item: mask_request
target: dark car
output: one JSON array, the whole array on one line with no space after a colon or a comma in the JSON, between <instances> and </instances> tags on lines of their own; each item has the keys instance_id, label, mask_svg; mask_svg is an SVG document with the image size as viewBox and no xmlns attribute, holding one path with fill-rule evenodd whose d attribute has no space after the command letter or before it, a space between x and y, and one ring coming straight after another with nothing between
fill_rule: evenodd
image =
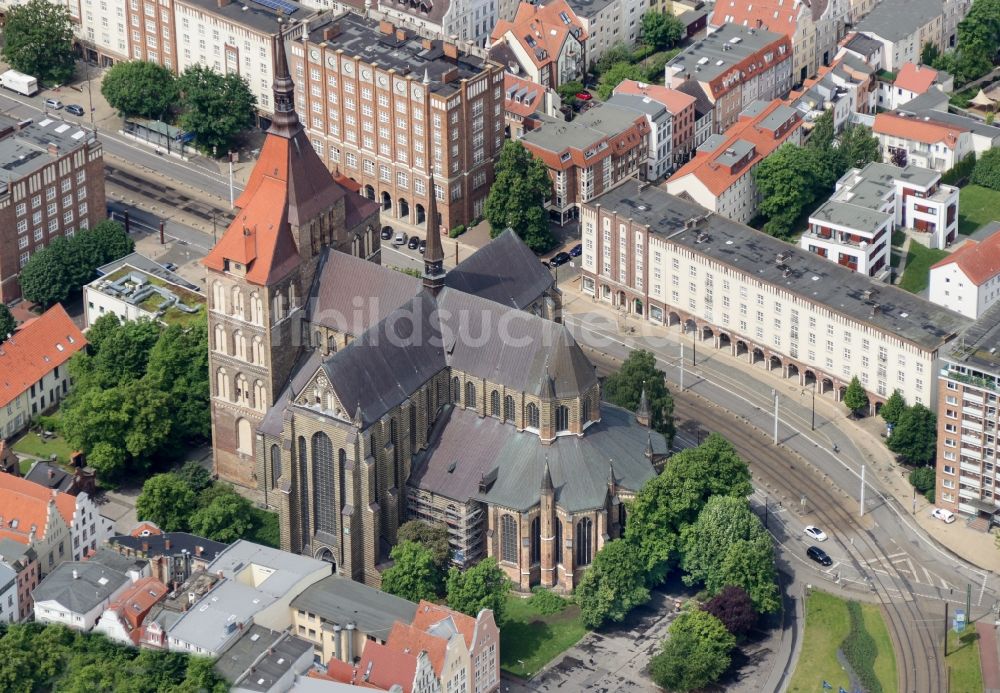
<instances>
[{"instance_id":1,"label":"dark car","mask_svg":"<svg viewBox=\"0 0 1000 693\"><path fill-rule=\"evenodd\" d=\"M570 254L565 252L559 252L550 259L549 264L552 267L557 267L567 263L571 260Z\"/></svg>"},{"instance_id":2,"label":"dark car","mask_svg":"<svg viewBox=\"0 0 1000 693\"><path fill-rule=\"evenodd\" d=\"M820 548L815 546L810 546L807 550L807 557L824 566L831 566L833 562L830 556Z\"/></svg>"},{"instance_id":3,"label":"dark car","mask_svg":"<svg viewBox=\"0 0 1000 693\"><path fill-rule=\"evenodd\" d=\"M79 105L75 104L69 104L65 106L65 111L75 116L83 116L85 112L83 108Z\"/></svg>"},{"instance_id":4,"label":"dark car","mask_svg":"<svg viewBox=\"0 0 1000 693\"><path fill-rule=\"evenodd\" d=\"M421 239L419 245L418 250L420 254L424 254L426 250L427 242L425 239Z\"/></svg>"},{"instance_id":5,"label":"dark car","mask_svg":"<svg viewBox=\"0 0 1000 693\"><path fill-rule=\"evenodd\" d=\"M583 250L582 244L576 244L569 252L570 257L579 257L582 253L582 248Z\"/></svg>"},{"instance_id":6,"label":"dark car","mask_svg":"<svg viewBox=\"0 0 1000 693\"><path fill-rule=\"evenodd\" d=\"M381 240L388 240L392 239L394 233L394 229L390 226L387 225L382 227L381 232Z\"/></svg>"},{"instance_id":7,"label":"dark car","mask_svg":"<svg viewBox=\"0 0 1000 693\"><path fill-rule=\"evenodd\" d=\"M419 237L415 236L411 236L407 244L407 247L414 250L418 248L420 243Z\"/></svg>"}]
</instances>

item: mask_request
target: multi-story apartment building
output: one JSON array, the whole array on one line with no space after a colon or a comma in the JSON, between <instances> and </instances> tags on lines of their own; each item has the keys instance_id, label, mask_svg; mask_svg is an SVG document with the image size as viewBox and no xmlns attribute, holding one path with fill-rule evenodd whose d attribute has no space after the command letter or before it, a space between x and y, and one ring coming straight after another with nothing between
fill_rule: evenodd
<instances>
[{"instance_id":1,"label":"multi-story apartment building","mask_svg":"<svg viewBox=\"0 0 1000 693\"><path fill-rule=\"evenodd\" d=\"M937 440L935 501L937 505L962 514L980 518L984 529L1000 505L1000 471L997 460L998 394L1000 390L1000 356L996 349L1000 334L1000 306L993 305L941 357L937 393Z\"/></svg>"},{"instance_id":2,"label":"multi-story apartment building","mask_svg":"<svg viewBox=\"0 0 1000 693\"><path fill-rule=\"evenodd\" d=\"M830 65L837 50L837 42L841 38L850 9L848 0L829 0L825 2L806 2L798 0L717 0L709 22L710 26L717 28L727 23L763 29L787 35L791 39L793 52L793 78L796 84L816 75L820 67Z\"/></svg>"},{"instance_id":3,"label":"multi-story apartment building","mask_svg":"<svg viewBox=\"0 0 1000 693\"><path fill-rule=\"evenodd\" d=\"M935 362L942 348L971 323L968 319L900 289L882 284L705 209L689 201L635 181L628 181L582 206L582 291L653 323L693 331L696 339L706 341L823 393L832 392L839 398L854 375L858 377L876 406L898 388L909 402L931 406L935 401Z\"/></svg>"},{"instance_id":4,"label":"multi-story apartment building","mask_svg":"<svg viewBox=\"0 0 1000 693\"><path fill-rule=\"evenodd\" d=\"M29 618L33 612L33 601L30 594L40 582L40 572L38 559L35 551L19 542L8 538L0 538L0 565L13 570L16 576L16 594L13 599L17 607L16 615L13 620L18 621L23 621Z\"/></svg>"},{"instance_id":5,"label":"multi-story apartment building","mask_svg":"<svg viewBox=\"0 0 1000 693\"><path fill-rule=\"evenodd\" d=\"M809 217L809 227L800 239L800 247L855 271L883 280L889 278L891 234L899 226L928 234L922 240L932 248L945 248L954 241L958 232L958 188L940 183L940 173L914 166L902 168L890 164L872 163L861 169L850 169L836 184L834 195Z\"/></svg>"},{"instance_id":6,"label":"multi-story apartment building","mask_svg":"<svg viewBox=\"0 0 1000 693\"><path fill-rule=\"evenodd\" d=\"M580 22L587 35L586 53L587 65L591 66L603 57L608 50L617 45L634 46L641 38L641 23L643 14L647 11L649 4L648 0L566 0Z\"/></svg>"},{"instance_id":7,"label":"multi-story apartment building","mask_svg":"<svg viewBox=\"0 0 1000 693\"><path fill-rule=\"evenodd\" d=\"M125 10L127 30L129 35L129 58L153 62L177 73L177 34L175 6L172 0L128 0Z\"/></svg>"},{"instance_id":8,"label":"multi-story apartment building","mask_svg":"<svg viewBox=\"0 0 1000 693\"><path fill-rule=\"evenodd\" d=\"M25 324L1 344L0 352L0 438L10 438L27 427L32 419L52 408L67 395L71 384L68 366L69 359L87 345L86 339L60 304L56 304L41 316Z\"/></svg>"},{"instance_id":9,"label":"multi-story apartment building","mask_svg":"<svg viewBox=\"0 0 1000 693\"><path fill-rule=\"evenodd\" d=\"M579 205L613 187L623 180L638 173L647 160L650 125L644 114L609 104L602 104L569 122L548 120L540 127L524 135L522 141L527 149L544 162L553 181L553 194L548 205L551 214L562 223L577 216Z\"/></svg>"},{"instance_id":10,"label":"multi-story apartment building","mask_svg":"<svg viewBox=\"0 0 1000 693\"><path fill-rule=\"evenodd\" d=\"M670 123L672 134L672 143L670 149L672 164L669 168L686 162L696 147L696 125L697 119L695 98L683 92L660 85L652 85L632 80L624 80L614 90L615 95L623 94L643 96L663 105L671 116ZM711 126L711 112L709 108L708 119L708 130Z\"/></svg>"},{"instance_id":11,"label":"multi-story apartment building","mask_svg":"<svg viewBox=\"0 0 1000 693\"><path fill-rule=\"evenodd\" d=\"M972 152L979 156L1000 144L1000 127L985 124L971 118L936 110L900 110L895 112L884 112L876 115L872 129L874 134L879 138L883 160L901 166L912 164L944 173L953 167Z\"/></svg>"},{"instance_id":12,"label":"multi-story apartment building","mask_svg":"<svg viewBox=\"0 0 1000 693\"><path fill-rule=\"evenodd\" d=\"M129 31L126 16L126 7L129 0L101 0L80 3L80 23L74 27L84 58L103 67L108 66L116 62L129 59L130 55L129 44ZM67 7L73 7L77 3L67 3Z\"/></svg>"},{"instance_id":13,"label":"multi-story apartment building","mask_svg":"<svg viewBox=\"0 0 1000 693\"><path fill-rule=\"evenodd\" d=\"M858 114L874 114L877 102L878 82L875 76L876 70L853 54L846 53L837 57L830 67L820 67L817 79L806 79L801 91L792 91L787 102L802 113L806 122L812 122L828 111L832 111L835 131L839 131Z\"/></svg>"},{"instance_id":14,"label":"multi-story apartment building","mask_svg":"<svg viewBox=\"0 0 1000 693\"><path fill-rule=\"evenodd\" d=\"M561 99L554 90L509 73L504 73L504 102L505 124L507 135L513 139L518 139L526 132L538 126L540 122L538 116L543 114L552 118L560 117Z\"/></svg>"},{"instance_id":15,"label":"multi-story apartment building","mask_svg":"<svg viewBox=\"0 0 1000 693\"><path fill-rule=\"evenodd\" d=\"M690 80L697 82L714 105L714 125L716 133L723 132L736 122L740 112L756 100L769 101L786 96L792 85L792 44L787 35L760 29L726 23L715 32L693 43L665 65L666 86L676 88Z\"/></svg>"},{"instance_id":16,"label":"multi-story apartment building","mask_svg":"<svg viewBox=\"0 0 1000 693\"><path fill-rule=\"evenodd\" d=\"M883 43L884 69L890 71L898 70L906 62L918 64L923 46L928 43L935 45L941 52L954 48L957 41L957 25L969 10L972 0L881 0L853 27L856 31Z\"/></svg>"},{"instance_id":17,"label":"multi-story apartment building","mask_svg":"<svg viewBox=\"0 0 1000 693\"><path fill-rule=\"evenodd\" d=\"M493 0L446 0L442 2L410 2L406 0L378 0L376 13L370 13L370 16L388 20L397 25L404 26L424 36L438 36L482 47L486 43L497 20L498 3ZM316 7L325 0L312 0L311 4ZM364 10L356 3L351 3L359 11Z\"/></svg>"},{"instance_id":18,"label":"multi-story apartment building","mask_svg":"<svg viewBox=\"0 0 1000 693\"><path fill-rule=\"evenodd\" d=\"M993 222L993 233L981 241L968 239L956 250L932 266L930 270L929 298L932 302L960 313L972 319L977 319L1000 300L1000 232L1000 222Z\"/></svg>"},{"instance_id":19,"label":"multi-story apartment building","mask_svg":"<svg viewBox=\"0 0 1000 693\"><path fill-rule=\"evenodd\" d=\"M418 226L425 224L430 193L428 181L433 173L437 206L444 230L468 223L481 216L493 177L493 168L504 138L503 68L478 54L460 51L455 44L418 37L385 21L377 22L349 13L310 24L307 40L289 40L289 61L296 84L296 109L315 150L332 171L358 182L365 196L380 203L384 214Z\"/></svg>"},{"instance_id":20,"label":"multi-story apartment building","mask_svg":"<svg viewBox=\"0 0 1000 693\"><path fill-rule=\"evenodd\" d=\"M490 39L490 57L512 71L548 88L556 89L562 84L581 79L586 71L588 57L586 49L589 36L581 20L565 0L555 0L549 4L539 5L522 1L512 21L500 20L493 29Z\"/></svg>"},{"instance_id":21,"label":"multi-story apartment building","mask_svg":"<svg viewBox=\"0 0 1000 693\"><path fill-rule=\"evenodd\" d=\"M673 158L672 148L673 144L672 123L673 116L663 104L647 96L627 94L614 94L607 102L608 104L643 114L646 119L649 131L648 140L648 150L646 160L640 167L640 178L649 181L657 181L674 168L672 164Z\"/></svg>"},{"instance_id":22,"label":"multi-story apartment building","mask_svg":"<svg viewBox=\"0 0 1000 693\"><path fill-rule=\"evenodd\" d=\"M673 174L665 184L666 190L675 196L685 193L701 205L727 217L745 223L755 216L760 197L752 173L760 163L785 142L800 143L802 119L798 111L775 100L769 103L761 101L753 103L741 113L739 121L722 134L713 135L697 149L695 157Z\"/></svg>"},{"instance_id":23,"label":"multi-story apartment building","mask_svg":"<svg viewBox=\"0 0 1000 693\"><path fill-rule=\"evenodd\" d=\"M0 186L0 302L9 302L21 296L18 278L20 270L28 261L32 253L45 247L56 237L73 235L76 230L89 228L106 217L102 145L93 134L78 126L44 114L36 123L31 120L18 121L6 115L0 115L0 166L5 171Z\"/></svg>"}]
</instances>

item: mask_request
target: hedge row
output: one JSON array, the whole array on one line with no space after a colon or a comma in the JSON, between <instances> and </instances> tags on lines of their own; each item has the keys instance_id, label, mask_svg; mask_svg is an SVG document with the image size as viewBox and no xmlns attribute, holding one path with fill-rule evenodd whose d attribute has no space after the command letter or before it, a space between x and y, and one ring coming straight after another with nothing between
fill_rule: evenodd
<instances>
[{"instance_id":1,"label":"hedge row","mask_svg":"<svg viewBox=\"0 0 1000 693\"><path fill-rule=\"evenodd\" d=\"M882 693L883 689L874 670L874 664L877 654L875 641L865 628L861 606L858 602L848 600L847 604L850 620L850 632L841 645L841 650L857 676L864 690L868 693Z\"/></svg>"}]
</instances>

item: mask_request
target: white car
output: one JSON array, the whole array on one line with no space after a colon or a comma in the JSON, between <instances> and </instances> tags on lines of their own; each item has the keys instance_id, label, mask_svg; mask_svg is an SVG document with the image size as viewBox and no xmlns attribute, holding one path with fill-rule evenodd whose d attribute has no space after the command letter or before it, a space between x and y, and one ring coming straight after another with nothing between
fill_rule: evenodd
<instances>
[{"instance_id":1,"label":"white car","mask_svg":"<svg viewBox=\"0 0 1000 693\"><path fill-rule=\"evenodd\" d=\"M816 541L822 542L828 539L828 535L819 528L815 526L810 525L805 527L804 532L805 534Z\"/></svg>"},{"instance_id":2,"label":"white car","mask_svg":"<svg viewBox=\"0 0 1000 693\"><path fill-rule=\"evenodd\" d=\"M956 519L955 515L952 511L942 508L934 508L931 513L931 516L946 523L953 523Z\"/></svg>"}]
</instances>

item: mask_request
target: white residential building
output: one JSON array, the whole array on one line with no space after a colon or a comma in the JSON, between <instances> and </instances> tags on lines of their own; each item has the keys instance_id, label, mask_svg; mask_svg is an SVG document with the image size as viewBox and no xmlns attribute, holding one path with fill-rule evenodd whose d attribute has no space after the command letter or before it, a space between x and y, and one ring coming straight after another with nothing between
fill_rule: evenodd
<instances>
[{"instance_id":1,"label":"white residential building","mask_svg":"<svg viewBox=\"0 0 1000 693\"><path fill-rule=\"evenodd\" d=\"M933 302L974 319L980 318L985 311L1000 300L1000 224L994 223L994 233L981 242L967 240L955 251L932 266L930 270L929 299Z\"/></svg>"},{"instance_id":2,"label":"white residential building","mask_svg":"<svg viewBox=\"0 0 1000 693\"><path fill-rule=\"evenodd\" d=\"M143 570L149 568L143 564L122 571L110 566L95 558L87 561L74 561L61 564L41 581L32 593L35 621L42 623L56 623L85 632L90 632L109 604L143 576ZM120 561L111 561L120 568Z\"/></svg>"},{"instance_id":3,"label":"white residential building","mask_svg":"<svg viewBox=\"0 0 1000 693\"><path fill-rule=\"evenodd\" d=\"M99 277L83 287L85 323L88 329L100 317L109 313L116 314L121 322L143 318L169 324L186 321L199 314L205 315L205 297L199 293L198 288L172 272L143 256L133 253L98 269Z\"/></svg>"},{"instance_id":4,"label":"white residential building","mask_svg":"<svg viewBox=\"0 0 1000 693\"><path fill-rule=\"evenodd\" d=\"M587 32L587 64L592 65L601 59L610 48L621 43L630 48L636 45L641 37L641 23L643 14L648 10L650 3L646 0L567 0L569 4Z\"/></svg>"},{"instance_id":5,"label":"white residential building","mask_svg":"<svg viewBox=\"0 0 1000 693\"><path fill-rule=\"evenodd\" d=\"M935 70L929 67L911 63L906 63L897 73L894 80L881 81L878 96L878 105L885 109L894 110L902 107L935 87L946 93L952 93L954 86L954 78L947 73Z\"/></svg>"},{"instance_id":6,"label":"white residential building","mask_svg":"<svg viewBox=\"0 0 1000 693\"><path fill-rule=\"evenodd\" d=\"M85 56L91 61L103 66L129 58L129 40L126 15L126 0L88 0L82 4L81 24L74 29L81 42ZM68 3L69 7L76 3Z\"/></svg>"},{"instance_id":7,"label":"white residential building","mask_svg":"<svg viewBox=\"0 0 1000 693\"><path fill-rule=\"evenodd\" d=\"M12 568L0 562L0 623L12 623L19 620L20 606L18 590L18 581L17 572Z\"/></svg>"},{"instance_id":8,"label":"white residential building","mask_svg":"<svg viewBox=\"0 0 1000 693\"><path fill-rule=\"evenodd\" d=\"M879 137L883 160L902 166L909 164L932 169L941 173L946 172L971 153L980 156L991 149L1000 145L1000 127L986 124L963 116L935 110L912 111L900 110L895 112L884 112L876 115L872 129L874 134Z\"/></svg>"},{"instance_id":9,"label":"white residential building","mask_svg":"<svg viewBox=\"0 0 1000 693\"><path fill-rule=\"evenodd\" d=\"M935 364L940 350L971 322L967 318L895 287L883 285L795 247L653 187L640 188L638 181L628 181L581 206L581 226L583 247L581 288L585 293L653 323L695 332L695 338L782 374L801 385L840 397L852 378L857 375L875 406L898 388L909 402L933 406L936 375Z\"/></svg>"},{"instance_id":10,"label":"white residential building","mask_svg":"<svg viewBox=\"0 0 1000 693\"><path fill-rule=\"evenodd\" d=\"M648 96L625 94L616 94L607 102L622 108L644 114L649 127L647 163L641 167L640 174L646 181L656 181L663 177L672 169L673 146L672 114L663 104Z\"/></svg>"},{"instance_id":11,"label":"white residential building","mask_svg":"<svg viewBox=\"0 0 1000 693\"><path fill-rule=\"evenodd\" d=\"M957 24L967 13L972 0L883 0L874 5L870 12L854 26L855 30L883 44L884 70L896 71L906 63L919 63L923 46L930 42L943 52L954 48L957 41Z\"/></svg>"}]
</instances>

